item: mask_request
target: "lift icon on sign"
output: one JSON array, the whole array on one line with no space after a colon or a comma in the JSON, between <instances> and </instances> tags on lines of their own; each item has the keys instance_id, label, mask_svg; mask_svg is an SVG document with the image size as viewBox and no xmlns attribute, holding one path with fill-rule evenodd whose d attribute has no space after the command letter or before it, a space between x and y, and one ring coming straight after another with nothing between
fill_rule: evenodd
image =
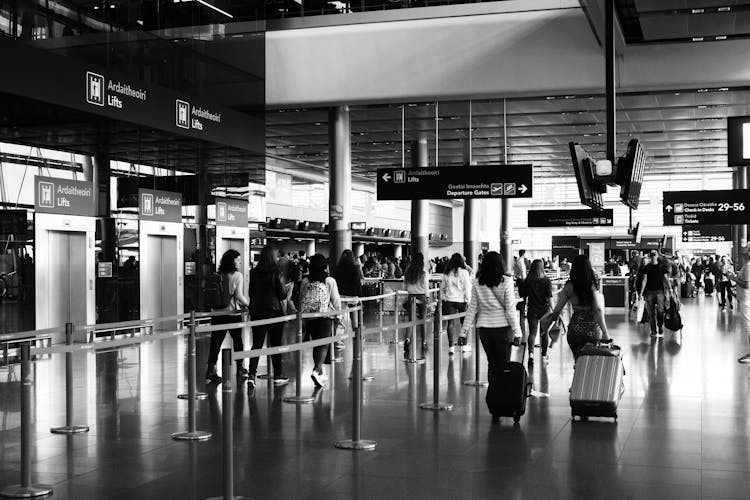
<instances>
[{"instance_id":1,"label":"lift icon on sign","mask_svg":"<svg viewBox=\"0 0 750 500\"><path fill-rule=\"evenodd\" d=\"M227 204L223 202L218 202L217 205L217 220L222 221L226 221L227 219Z\"/></svg>"},{"instance_id":2,"label":"lift icon on sign","mask_svg":"<svg viewBox=\"0 0 750 500\"><path fill-rule=\"evenodd\" d=\"M49 182L39 182L39 206L47 208L54 208L54 184Z\"/></svg>"},{"instance_id":3,"label":"lift icon on sign","mask_svg":"<svg viewBox=\"0 0 750 500\"><path fill-rule=\"evenodd\" d=\"M86 99L87 103L100 106L104 106L104 78L102 75L91 72L87 72L86 77Z\"/></svg>"},{"instance_id":4,"label":"lift icon on sign","mask_svg":"<svg viewBox=\"0 0 750 500\"><path fill-rule=\"evenodd\" d=\"M153 216L153 212L154 208L153 203L153 194L142 194L141 203L141 211L143 215L149 216Z\"/></svg>"},{"instance_id":5,"label":"lift icon on sign","mask_svg":"<svg viewBox=\"0 0 750 500\"><path fill-rule=\"evenodd\" d=\"M394 183L406 183L406 171L402 170L397 170L399 171L394 171Z\"/></svg>"},{"instance_id":6,"label":"lift icon on sign","mask_svg":"<svg viewBox=\"0 0 750 500\"><path fill-rule=\"evenodd\" d=\"M190 129L189 118L189 103L181 100L176 100L176 125L181 128Z\"/></svg>"}]
</instances>

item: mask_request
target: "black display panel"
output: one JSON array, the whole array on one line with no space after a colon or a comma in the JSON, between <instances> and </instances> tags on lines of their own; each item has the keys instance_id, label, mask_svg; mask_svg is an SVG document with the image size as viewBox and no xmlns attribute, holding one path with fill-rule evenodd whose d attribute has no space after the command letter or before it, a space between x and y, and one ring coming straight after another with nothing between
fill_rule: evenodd
<instances>
[{"instance_id":1,"label":"black display panel","mask_svg":"<svg viewBox=\"0 0 750 500\"><path fill-rule=\"evenodd\" d=\"M728 166L746 166L750 165L750 116L745 116L741 117L727 117Z\"/></svg>"},{"instance_id":2,"label":"black display panel","mask_svg":"<svg viewBox=\"0 0 750 500\"><path fill-rule=\"evenodd\" d=\"M689 226L746 224L750 223L750 190L741 190L685 191L663 192L663 226Z\"/></svg>"},{"instance_id":3,"label":"black display panel","mask_svg":"<svg viewBox=\"0 0 750 500\"><path fill-rule=\"evenodd\" d=\"M640 195L645 169L647 155L641 143L636 139L631 139L628 144L627 150L625 155L619 159L617 167L616 182L621 186L620 195L621 201L627 206L633 209L638 209Z\"/></svg>"},{"instance_id":4,"label":"black display panel","mask_svg":"<svg viewBox=\"0 0 750 500\"><path fill-rule=\"evenodd\" d=\"M595 210L582 209L580 210L528 210L528 227L581 227L604 226L613 226L613 209Z\"/></svg>"},{"instance_id":5,"label":"black display panel","mask_svg":"<svg viewBox=\"0 0 750 500\"><path fill-rule=\"evenodd\" d=\"M579 191L580 200L582 204L595 209L603 209L603 203L602 195L603 189L599 182L595 182L594 176L595 162L589 155L582 146L574 142L570 142L569 144L573 166Z\"/></svg>"}]
</instances>

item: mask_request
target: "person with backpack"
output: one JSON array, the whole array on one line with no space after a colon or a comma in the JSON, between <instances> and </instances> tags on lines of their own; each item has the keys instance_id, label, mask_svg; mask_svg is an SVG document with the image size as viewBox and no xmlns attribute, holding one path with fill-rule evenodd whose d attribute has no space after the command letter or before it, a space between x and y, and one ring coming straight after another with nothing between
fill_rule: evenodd
<instances>
[{"instance_id":1,"label":"person with backpack","mask_svg":"<svg viewBox=\"0 0 750 500\"><path fill-rule=\"evenodd\" d=\"M336 280L328 275L327 270L328 266L326 257L320 254L315 254L310 259L308 276L302 280L300 291L300 312L305 313L323 313L333 310L341 310L341 304L339 292ZM329 317L306 319L305 327L307 335L314 340L321 339L332 336L333 318ZM323 364L330 347L329 345L313 347L313 357L314 367L311 373L311 378L317 387L324 387L329 379L323 372Z\"/></svg>"},{"instance_id":2,"label":"person with backpack","mask_svg":"<svg viewBox=\"0 0 750 500\"><path fill-rule=\"evenodd\" d=\"M219 312L223 314L212 317L211 325L220 325L240 322L242 307L246 308L249 304L248 298L244 296L243 291L244 286L242 273L238 271L241 264L241 256L235 249L229 249L224 254L221 259L217 275L212 278L206 289L206 299L213 312ZM210 348L205 378L207 383L218 383L222 382L222 376L217 373L216 366L220 349L228 330L211 332ZM234 352L243 351L242 328L228 329L233 342ZM237 376L238 382L248 377L248 370L244 368L244 362L240 359L237 363Z\"/></svg>"},{"instance_id":3,"label":"person with backpack","mask_svg":"<svg viewBox=\"0 0 750 500\"><path fill-rule=\"evenodd\" d=\"M283 316L282 303L287 297L287 291L282 280L282 274L277 264L274 250L271 246L267 245L262 248L258 264L252 271L250 275L250 314L251 320L263 320ZM252 349L262 349L267 335L270 348L282 345L282 336L285 323L280 322L271 324L252 327ZM277 386L286 384L289 380L283 373L281 354L276 354L271 356L274 377L273 382ZM255 387L255 380L259 357L250 358L248 386L249 391ZM292 266L291 262L287 269L287 273Z\"/></svg>"}]
</instances>

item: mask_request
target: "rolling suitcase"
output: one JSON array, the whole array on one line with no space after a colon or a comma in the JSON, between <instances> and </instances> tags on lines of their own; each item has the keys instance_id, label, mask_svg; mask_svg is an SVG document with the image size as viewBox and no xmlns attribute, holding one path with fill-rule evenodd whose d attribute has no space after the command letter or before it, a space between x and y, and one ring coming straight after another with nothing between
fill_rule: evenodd
<instances>
[{"instance_id":1,"label":"rolling suitcase","mask_svg":"<svg viewBox=\"0 0 750 500\"><path fill-rule=\"evenodd\" d=\"M705 290L704 291L705 295L712 295L714 291L714 282L712 278L709 278L707 276L704 282L704 286Z\"/></svg>"},{"instance_id":2,"label":"rolling suitcase","mask_svg":"<svg viewBox=\"0 0 750 500\"><path fill-rule=\"evenodd\" d=\"M619 347L610 343L589 344L583 348L580 356L576 362L574 375L569 397L572 417L578 416L583 420L587 420L589 416L604 417L613 417L617 422L617 411L620 399L624 390L624 385L623 381L624 371Z\"/></svg>"},{"instance_id":3,"label":"rolling suitcase","mask_svg":"<svg viewBox=\"0 0 750 500\"><path fill-rule=\"evenodd\" d=\"M523 353L521 362L511 361L502 369L490 378L486 396L486 402L493 419L493 423L497 423L500 417L512 417L517 424L526 411L526 400L531 392L531 384L524 362L527 345L523 342L520 346Z\"/></svg>"}]
</instances>

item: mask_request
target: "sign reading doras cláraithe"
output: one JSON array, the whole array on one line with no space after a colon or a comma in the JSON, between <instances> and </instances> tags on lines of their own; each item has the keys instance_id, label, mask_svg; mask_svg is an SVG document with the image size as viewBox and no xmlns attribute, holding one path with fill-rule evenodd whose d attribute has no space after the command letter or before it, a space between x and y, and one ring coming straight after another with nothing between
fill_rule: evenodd
<instances>
[{"instance_id":1,"label":"sign reading doras cl\u00e1raithe","mask_svg":"<svg viewBox=\"0 0 750 500\"><path fill-rule=\"evenodd\" d=\"M141 220L152 220L166 222L182 222L182 195L178 193L157 190L143 189L139 189L138 195L139 201L138 213Z\"/></svg>"},{"instance_id":2,"label":"sign reading doras cl\u00e1raithe","mask_svg":"<svg viewBox=\"0 0 750 500\"><path fill-rule=\"evenodd\" d=\"M216 225L222 226L247 227L248 223L248 202L244 200L230 198L216 197L215 202L216 213L215 215Z\"/></svg>"},{"instance_id":3,"label":"sign reading doras cl\u00e1raithe","mask_svg":"<svg viewBox=\"0 0 750 500\"><path fill-rule=\"evenodd\" d=\"M532 198L533 184L532 165L492 165L490 166L433 167L400 169L377 169L377 200L451 199L484 198Z\"/></svg>"},{"instance_id":4,"label":"sign reading doras cl\u00e1raithe","mask_svg":"<svg viewBox=\"0 0 750 500\"><path fill-rule=\"evenodd\" d=\"M613 226L613 209L595 210L582 209L578 210L528 210L528 227L570 227L603 226Z\"/></svg>"},{"instance_id":5,"label":"sign reading doras cl\u00e1raithe","mask_svg":"<svg viewBox=\"0 0 750 500\"><path fill-rule=\"evenodd\" d=\"M93 183L48 177L35 176L35 212L42 213L88 216L95 216L95 195Z\"/></svg>"},{"instance_id":6,"label":"sign reading doras cl\u00e1raithe","mask_svg":"<svg viewBox=\"0 0 750 500\"><path fill-rule=\"evenodd\" d=\"M663 226L696 226L746 224L750 223L750 190L746 190L686 191L663 192Z\"/></svg>"}]
</instances>

